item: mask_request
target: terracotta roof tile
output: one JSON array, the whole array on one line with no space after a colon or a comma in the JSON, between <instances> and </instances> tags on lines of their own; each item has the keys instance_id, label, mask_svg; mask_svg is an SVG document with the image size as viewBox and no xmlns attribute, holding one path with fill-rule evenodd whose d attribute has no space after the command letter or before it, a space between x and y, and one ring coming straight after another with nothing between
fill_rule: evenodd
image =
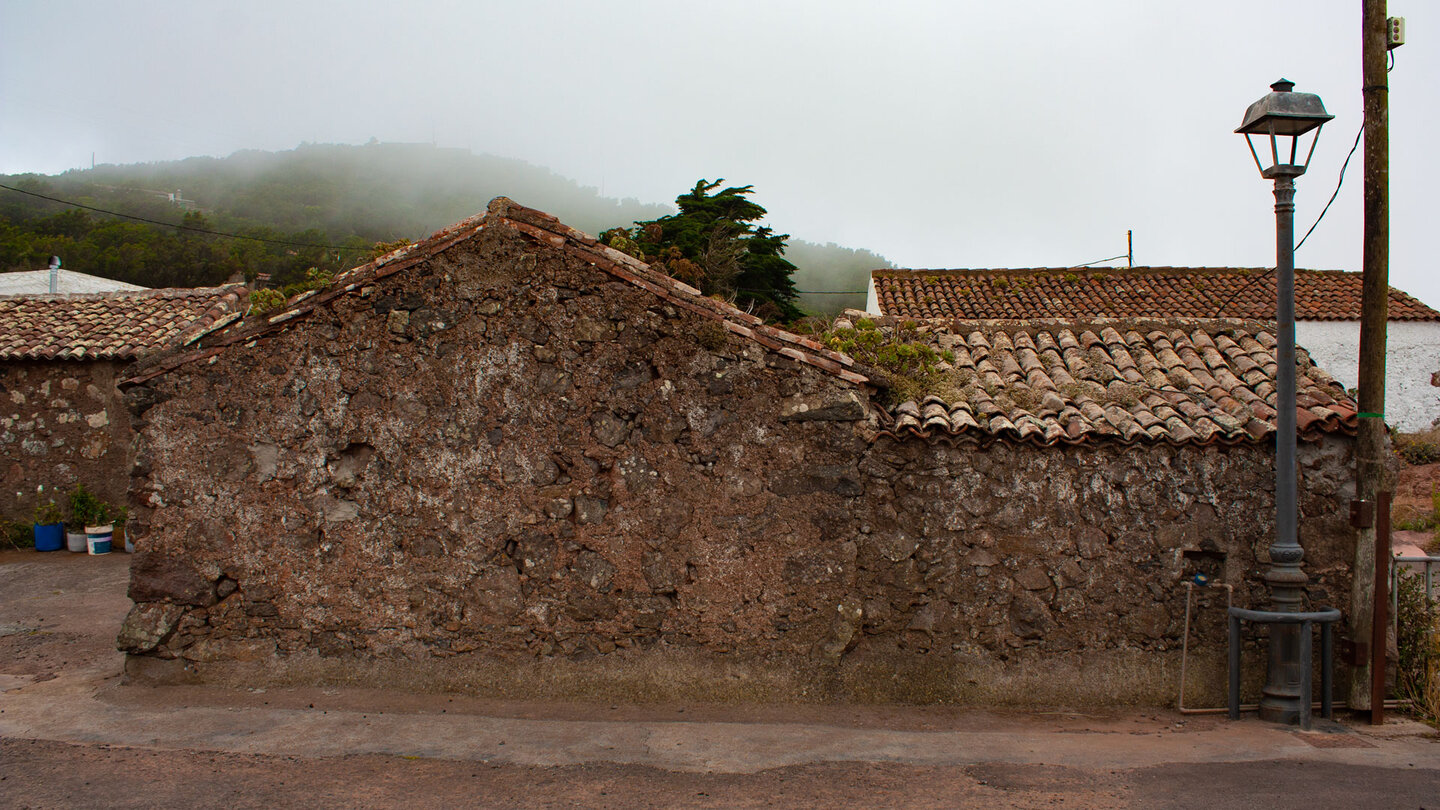
<instances>
[{"instance_id":1,"label":"terracotta roof tile","mask_svg":"<svg viewBox=\"0 0 1440 810\"><path fill-rule=\"evenodd\" d=\"M239 316L240 301L245 289L239 285L215 288L172 289L86 294L0 297L0 359L112 359L131 360L171 345L180 345Z\"/></svg>"},{"instance_id":2,"label":"terracotta roof tile","mask_svg":"<svg viewBox=\"0 0 1440 810\"><path fill-rule=\"evenodd\" d=\"M1143 267L1105 270L1053 268L993 270L878 270L872 274L882 314L915 319L1145 318L1218 318L1275 320L1276 281L1269 268L1197 268ZM1296 270L1296 317L1300 320L1359 320L1362 296L1360 274L1341 271ZM1388 308L1390 320L1415 321L1440 321L1440 312L1391 287Z\"/></svg>"},{"instance_id":3,"label":"terracotta roof tile","mask_svg":"<svg viewBox=\"0 0 1440 810\"><path fill-rule=\"evenodd\" d=\"M997 440L1020 441L1046 446L1104 441L1131 443L1222 444L1270 441L1275 429L1275 342L1271 324L1257 321L1175 319L1145 323L1081 323L1055 320L1023 323L987 321L920 327L927 340L955 354L945 395L902 403L892 409L886 436L984 443ZM1312 439L1323 433L1355 433L1357 407L1339 384L1298 349L1297 354L1297 417L1302 438Z\"/></svg>"}]
</instances>

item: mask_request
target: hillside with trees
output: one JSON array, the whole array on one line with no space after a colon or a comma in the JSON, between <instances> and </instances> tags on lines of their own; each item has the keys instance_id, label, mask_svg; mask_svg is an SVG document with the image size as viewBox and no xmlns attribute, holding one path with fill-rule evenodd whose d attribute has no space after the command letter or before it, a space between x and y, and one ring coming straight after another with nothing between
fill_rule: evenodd
<instances>
[{"instance_id":1,"label":"hillside with trees","mask_svg":"<svg viewBox=\"0 0 1440 810\"><path fill-rule=\"evenodd\" d=\"M284 152L243 151L224 158L199 157L151 164L107 165L55 175L16 175L0 178L0 183L40 195L148 220L123 218L0 189L0 271L41 269L52 255L61 256L67 269L150 287L215 285L238 273L250 278L264 271L282 285L301 280L310 268L335 273L369 260L376 244L416 239L483 210L490 199L501 194L558 216L562 221L590 233L671 216L675 207L603 197L597 190L523 161L422 144L371 144L360 146L307 144ZM800 290L864 290L868 270L891 265L874 253L792 240L787 255L798 268L793 277ZM801 305L811 312L863 305L863 293L857 296L800 296ZM250 239L236 239L216 234L240 234Z\"/></svg>"}]
</instances>

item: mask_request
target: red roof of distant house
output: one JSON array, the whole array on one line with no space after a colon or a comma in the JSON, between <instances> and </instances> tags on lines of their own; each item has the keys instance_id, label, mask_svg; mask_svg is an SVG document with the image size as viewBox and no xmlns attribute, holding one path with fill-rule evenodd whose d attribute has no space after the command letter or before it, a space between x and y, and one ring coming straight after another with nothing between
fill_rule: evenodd
<instances>
[{"instance_id":1,"label":"red roof of distant house","mask_svg":"<svg viewBox=\"0 0 1440 810\"><path fill-rule=\"evenodd\" d=\"M240 316L241 285L215 288L171 289L67 295L0 296L0 360L82 360L103 359L132 360L173 344L181 344L192 336Z\"/></svg>"},{"instance_id":2,"label":"red roof of distant house","mask_svg":"<svg viewBox=\"0 0 1440 810\"><path fill-rule=\"evenodd\" d=\"M1275 321L1276 283L1270 268L1201 268L1139 267L1120 269L1080 269L1052 268L981 270L878 270L871 273L882 313L903 318L988 319L1127 318L1231 318ZM1356 320L1360 319L1362 280L1360 274L1341 271L1296 270L1296 316L1298 320ZM1404 292L1390 288L1388 319L1407 321L1440 321L1440 313Z\"/></svg>"}]
</instances>

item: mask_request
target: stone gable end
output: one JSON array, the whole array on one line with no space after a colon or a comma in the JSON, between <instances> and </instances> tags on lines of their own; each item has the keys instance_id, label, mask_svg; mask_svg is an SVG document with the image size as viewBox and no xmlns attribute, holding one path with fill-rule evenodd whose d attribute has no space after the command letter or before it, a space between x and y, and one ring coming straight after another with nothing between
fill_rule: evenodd
<instances>
[{"instance_id":1,"label":"stone gable end","mask_svg":"<svg viewBox=\"0 0 1440 810\"><path fill-rule=\"evenodd\" d=\"M143 414L132 526L145 558L164 557L173 565L136 564L137 585L155 569L188 584L169 601L196 605L187 566L217 592L183 619L162 646L130 651L199 660L241 644L274 653L418 659L469 653L499 658L584 655L673 641L725 653L758 636L772 650L805 657L829 628L815 619L846 590L846 517L859 493L858 463L870 431L863 389L784 357L559 251L503 229L490 229L416 267L339 299L286 329L151 380ZM140 588L149 601L165 601L162 585Z\"/></svg>"}]
</instances>

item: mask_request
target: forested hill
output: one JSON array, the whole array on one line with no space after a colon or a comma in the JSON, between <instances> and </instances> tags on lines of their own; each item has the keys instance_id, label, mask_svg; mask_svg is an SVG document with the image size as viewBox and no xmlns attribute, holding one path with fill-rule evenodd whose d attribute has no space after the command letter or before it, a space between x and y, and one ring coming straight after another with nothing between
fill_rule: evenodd
<instances>
[{"instance_id":1,"label":"forested hill","mask_svg":"<svg viewBox=\"0 0 1440 810\"><path fill-rule=\"evenodd\" d=\"M597 190L523 161L422 144L372 144L361 146L308 144L287 152L242 151L225 158L198 157L163 163L108 165L51 176L23 175L5 177L0 182L52 197L166 223L255 237L269 241L238 240L122 219L0 189L0 270L42 269L52 254L61 256L67 269L148 286L198 286L219 283L236 273L270 272L281 284L299 280L310 266L336 272L368 260L375 243L418 238L483 210L490 199L502 193L590 233L674 213L673 206L602 197ZM869 270L890 265L872 252L791 241L791 257L800 269L795 278L801 290L864 290ZM803 296L807 309L826 310L863 305L863 294Z\"/></svg>"}]
</instances>

